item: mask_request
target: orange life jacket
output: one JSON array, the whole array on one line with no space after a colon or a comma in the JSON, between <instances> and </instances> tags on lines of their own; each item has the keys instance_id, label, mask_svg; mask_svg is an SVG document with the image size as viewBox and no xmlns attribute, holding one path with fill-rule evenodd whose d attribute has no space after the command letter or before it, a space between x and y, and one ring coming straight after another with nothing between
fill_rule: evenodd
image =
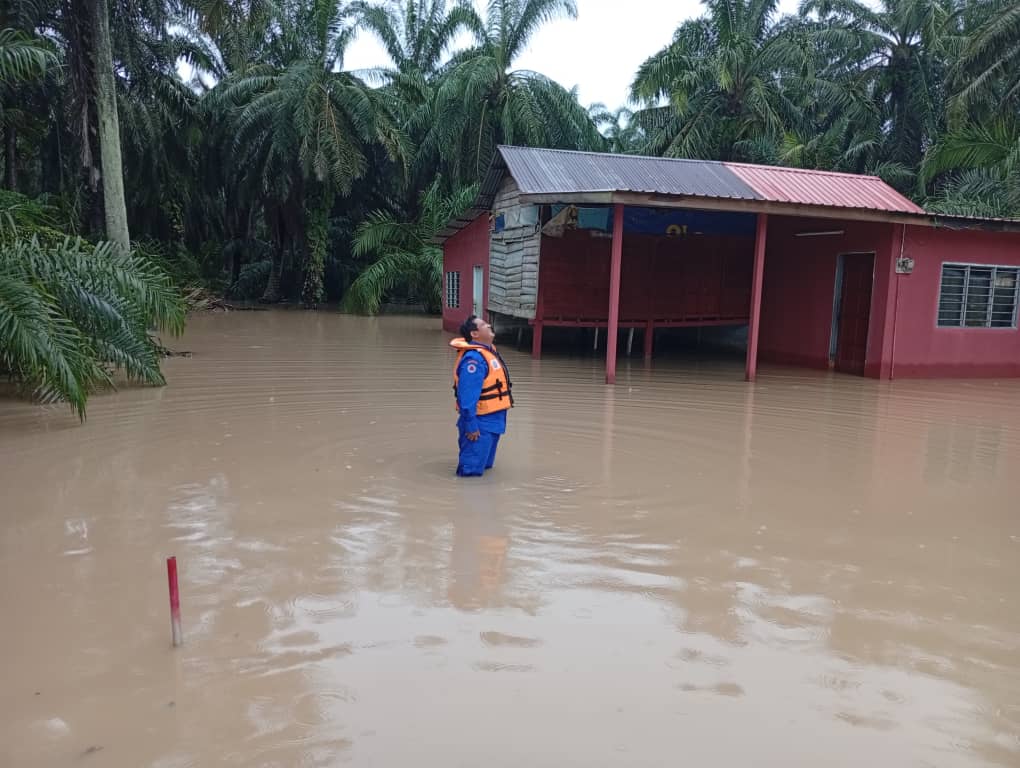
<instances>
[{"instance_id":1,"label":"orange life jacket","mask_svg":"<svg viewBox=\"0 0 1020 768\"><path fill-rule=\"evenodd\" d=\"M476 409L476 415L484 415L510 409L513 405L512 386L506 365L498 353L482 345L466 341L462 338L454 338L449 345L459 351L453 370L453 387L455 402L455 408L460 409L457 400L458 370L464 354L472 349L482 355L487 366L487 372Z\"/></svg>"}]
</instances>

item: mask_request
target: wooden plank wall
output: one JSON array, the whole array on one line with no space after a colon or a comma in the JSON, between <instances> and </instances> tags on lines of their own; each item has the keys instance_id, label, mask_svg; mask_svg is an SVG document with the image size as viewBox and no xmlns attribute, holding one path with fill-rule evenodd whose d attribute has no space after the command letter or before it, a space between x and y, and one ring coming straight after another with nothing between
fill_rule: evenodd
<instances>
[{"instance_id":1,"label":"wooden plank wall","mask_svg":"<svg viewBox=\"0 0 1020 768\"><path fill-rule=\"evenodd\" d=\"M538 289L539 262L541 239L537 206L520 204L518 187L511 177L506 177L494 200L493 209L495 215L504 215L505 227L502 232L491 232L490 239L489 281L488 309L501 314L528 319L535 318Z\"/></svg>"}]
</instances>

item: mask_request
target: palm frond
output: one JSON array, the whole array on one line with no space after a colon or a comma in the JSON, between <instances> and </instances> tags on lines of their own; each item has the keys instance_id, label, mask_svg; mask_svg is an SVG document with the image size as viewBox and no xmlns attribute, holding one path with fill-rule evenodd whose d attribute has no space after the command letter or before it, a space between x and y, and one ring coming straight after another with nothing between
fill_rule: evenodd
<instances>
[{"instance_id":1,"label":"palm frond","mask_svg":"<svg viewBox=\"0 0 1020 768\"><path fill-rule=\"evenodd\" d=\"M105 242L93 248L69 239L56 247L44 247L34 238L0 245L0 362L13 376L33 389L37 397L46 402L66 400L83 419L88 395L112 382L106 367L123 370L130 379L156 385L165 383L159 367L160 347L149 334L151 328L177 334L184 328L184 303L160 269L137 254L127 254Z\"/></svg>"},{"instance_id":2,"label":"palm frond","mask_svg":"<svg viewBox=\"0 0 1020 768\"><path fill-rule=\"evenodd\" d=\"M378 313L385 297L397 287L406 286L414 293L417 287L420 299L435 306L442 275L442 250L432 247L415 253L403 251L390 251L362 271L349 289L344 299L344 308L348 311L360 314L374 315Z\"/></svg>"},{"instance_id":3,"label":"palm frond","mask_svg":"<svg viewBox=\"0 0 1020 768\"><path fill-rule=\"evenodd\" d=\"M21 83L39 77L52 65L57 61L56 55L46 42L14 29L0 29L0 83Z\"/></svg>"},{"instance_id":4,"label":"palm frond","mask_svg":"<svg viewBox=\"0 0 1020 768\"><path fill-rule=\"evenodd\" d=\"M928 153L922 167L922 179L926 184L940 174L955 170L978 169L997 171L1000 177L1016 170L1016 159L1020 151L1020 127L1014 121L1000 120L989 124L970 123L944 135Z\"/></svg>"},{"instance_id":5,"label":"palm frond","mask_svg":"<svg viewBox=\"0 0 1020 768\"><path fill-rule=\"evenodd\" d=\"M421 200L421 214L415 221L404 221L381 211L374 212L356 229L354 250L357 255L376 254L377 259L361 273L348 290L343 304L348 311L363 314L376 314L387 294L400 287L420 299L430 308L438 308L441 288L442 251L430 241L449 221L467 210L477 195L477 185L455 189L451 194L442 195L442 179L438 178L423 192Z\"/></svg>"}]
</instances>

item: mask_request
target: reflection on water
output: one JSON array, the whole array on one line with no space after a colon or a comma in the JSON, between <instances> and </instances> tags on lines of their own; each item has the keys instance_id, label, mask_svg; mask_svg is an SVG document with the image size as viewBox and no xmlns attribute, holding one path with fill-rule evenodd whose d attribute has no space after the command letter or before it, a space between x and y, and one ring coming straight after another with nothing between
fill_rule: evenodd
<instances>
[{"instance_id":1,"label":"reflection on water","mask_svg":"<svg viewBox=\"0 0 1020 768\"><path fill-rule=\"evenodd\" d=\"M321 313L267 312L195 317L182 344L194 356L168 361L165 390L133 389L95 400L84 428L63 411L0 402L0 563L0 604L8 620L0 637L0 765L107 766L674 765L679 755L695 764L1012 766L1020 764L1020 514L1020 382L879 382L783 369L765 370L756 386L743 384L739 362L657 361L651 370L622 360L618 386L604 387L599 360L507 355L520 394L496 472L478 481L457 480L446 342L435 321L401 318L355 319ZM163 560L173 553L181 563L186 645L170 650Z\"/></svg>"}]
</instances>

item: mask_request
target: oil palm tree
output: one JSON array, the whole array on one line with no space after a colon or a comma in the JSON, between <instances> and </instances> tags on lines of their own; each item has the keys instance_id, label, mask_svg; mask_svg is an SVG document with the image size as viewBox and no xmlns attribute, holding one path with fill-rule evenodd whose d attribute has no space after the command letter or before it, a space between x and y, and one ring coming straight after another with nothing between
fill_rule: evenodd
<instances>
[{"instance_id":1,"label":"oil palm tree","mask_svg":"<svg viewBox=\"0 0 1020 768\"><path fill-rule=\"evenodd\" d=\"M94 247L68 239L55 246L43 246L37 238L14 237L8 228L0 242L0 369L27 388L34 397L44 402L66 401L83 420L89 394L113 384L113 371L122 370L129 379L155 385L166 383L160 371L161 346L148 329L180 334L184 321L184 305L165 274L147 260L106 243Z\"/></svg>"},{"instance_id":2,"label":"oil palm tree","mask_svg":"<svg viewBox=\"0 0 1020 768\"><path fill-rule=\"evenodd\" d=\"M477 195L477 185L459 189L449 195L442 194L442 180L437 178L423 194L418 219L408 222L402 221L385 212L373 212L356 230L354 241L354 255L375 257L373 261L352 284L344 300L345 309L362 314L376 314L386 296L399 288L421 300L429 312L441 309L442 249L433 243L434 237L450 220L467 210Z\"/></svg>"},{"instance_id":3,"label":"oil palm tree","mask_svg":"<svg viewBox=\"0 0 1020 768\"><path fill-rule=\"evenodd\" d=\"M969 6L965 26L972 28L951 73L958 90L954 99L958 110L972 113L976 102L983 102L990 107L991 114L1005 115L1008 110L1015 111L1020 100L1020 5L1013 0L989 0Z\"/></svg>"},{"instance_id":4,"label":"oil palm tree","mask_svg":"<svg viewBox=\"0 0 1020 768\"><path fill-rule=\"evenodd\" d=\"M4 181L7 189L16 190L18 186L18 134L37 133L40 128L38 116L38 93L46 74L58 61L57 53L52 44L34 32L44 10L35 3L25 0L14 3L9 0L0 0L0 121L2 125L5 172Z\"/></svg>"},{"instance_id":5,"label":"oil palm tree","mask_svg":"<svg viewBox=\"0 0 1020 768\"><path fill-rule=\"evenodd\" d=\"M948 72L947 57L960 46L960 20L955 0L881 0L876 9L855 0L804 0L800 7L801 16L814 21L812 43L829 57L827 69L831 76L866 94L880 114L883 134L883 160L917 170L927 146L939 136L945 125L947 95L944 85Z\"/></svg>"},{"instance_id":6,"label":"oil palm tree","mask_svg":"<svg viewBox=\"0 0 1020 768\"><path fill-rule=\"evenodd\" d=\"M127 88L153 76L151 61L138 61L133 52L167 36L168 4L160 0L17 0L13 3L23 23L45 38L58 54L61 62L58 75L48 80L42 105L52 127L45 139L48 151L57 150L62 192L72 191L75 198L88 200L81 208L92 210L91 225L97 230L104 229L107 236L127 250L129 237L121 142L120 109ZM64 160L77 157L76 183L63 190ZM159 71L173 72L173 60ZM131 126L125 126L124 134L130 133ZM102 197L97 193L102 182Z\"/></svg>"},{"instance_id":7,"label":"oil palm tree","mask_svg":"<svg viewBox=\"0 0 1020 768\"><path fill-rule=\"evenodd\" d=\"M353 3L351 7L361 26L379 39L391 59L393 66L380 68L377 72L390 83L399 84L416 79L430 79L439 72L444 56L462 29L481 34L480 20L471 6L459 0L450 8L446 0L385 0L374 4L362 1Z\"/></svg>"},{"instance_id":8,"label":"oil palm tree","mask_svg":"<svg viewBox=\"0 0 1020 768\"><path fill-rule=\"evenodd\" d=\"M328 220L336 192L346 196L367 171L372 148L381 147L389 158L401 164L408 155L407 140L388 112L384 97L351 73L342 70L344 50L354 35L348 10L333 0L282 0L266 29L273 36L265 50L264 61L222 81L204 100L209 110L228 116L235 131L234 162L243 181L258 185L276 247L265 300L279 299L279 282L286 250L307 250L302 297L311 304L322 300Z\"/></svg>"},{"instance_id":9,"label":"oil palm tree","mask_svg":"<svg viewBox=\"0 0 1020 768\"><path fill-rule=\"evenodd\" d=\"M350 6L360 27L375 36L382 44L393 64L370 71L370 77L384 83L383 93L389 98L389 106L414 148L414 156L406 189L397 192L403 208L414 218L422 191L432 182L439 162L436 153L423 152L426 137L433 124L436 114L436 98L446 56L458 35L466 31L476 35L482 32L480 20L473 8L462 0L457 0L452 6L445 0L387 0L377 3L357 2Z\"/></svg>"},{"instance_id":10,"label":"oil palm tree","mask_svg":"<svg viewBox=\"0 0 1020 768\"><path fill-rule=\"evenodd\" d=\"M927 154L922 169L922 180L926 186L934 184L935 190L926 205L938 212L977 216L1020 217L1020 121L1015 118L1002 118L985 122L970 122L947 132Z\"/></svg>"},{"instance_id":11,"label":"oil palm tree","mask_svg":"<svg viewBox=\"0 0 1020 768\"><path fill-rule=\"evenodd\" d=\"M605 143L587 112L578 102L576 89L569 90L538 72L512 69L514 62L543 23L561 16L576 17L575 0L489 0L485 21L473 23L478 39L474 48L456 54L444 72L438 94L435 118L425 148L440 158L453 182L472 183L483 173L497 144L503 143L575 149L602 149Z\"/></svg>"},{"instance_id":12,"label":"oil palm tree","mask_svg":"<svg viewBox=\"0 0 1020 768\"><path fill-rule=\"evenodd\" d=\"M780 72L779 82L786 100L794 106L794 117L781 133L753 132L734 144L734 155L747 161L796 167L876 175L906 193L915 191L916 169L891 160L890 140L880 107L874 103L868 90L857 81L833 71L831 51L817 44L818 23L810 19L788 18L782 21L777 32L785 38L784 45L792 45L801 52L790 60L797 65Z\"/></svg>"},{"instance_id":13,"label":"oil palm tree","mask_svg":"<svg viewBox=\"0 0 1020 768\"><path fill-rule=\"evenodd\" d=\"M632 84L631 99L645 107L634 116L648 138L646 151L658 155L712 159L737 159L740 142L766 137L776 141L800 119L798 109L783 86L783 74L800 70L808 54L777 20L778 0L705 0L706 15L680 24L671 43L645 61L640 67Z\"/></svg>"},{"instance_id":14,"label":"oil palm tree","mask_svg":"<svg viewBox=\"0 0 1020 768\"><path fill-rule=\"evenodd\" d=\"M620 107L611 111L605 104L597 103L590 106L588 110L590 117L606 140L608 151L621 154L632 154L641 150L645 142L645 138L638 124L635 120L633 111L626 107Z\"/></svg>"}]
</instances>

